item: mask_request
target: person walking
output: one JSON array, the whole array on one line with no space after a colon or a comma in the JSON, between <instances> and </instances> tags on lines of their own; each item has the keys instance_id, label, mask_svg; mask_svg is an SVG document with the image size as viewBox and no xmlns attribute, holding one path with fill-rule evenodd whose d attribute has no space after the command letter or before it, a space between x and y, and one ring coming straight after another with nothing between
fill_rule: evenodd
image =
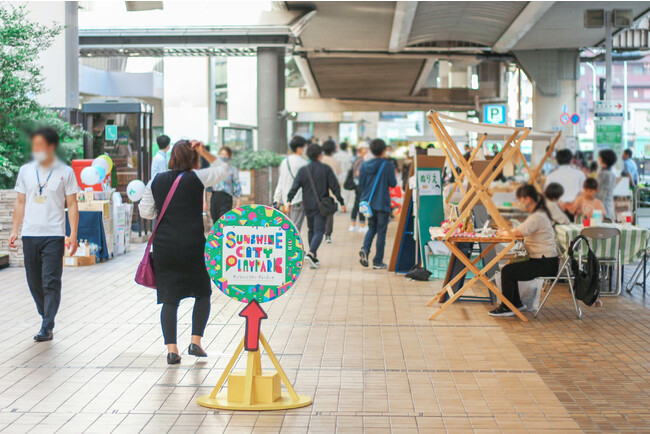
<instances>
[{"instance_id":1,"label":"person walking","mask_svg":"<svg viewBox=\"0 0 650 434\"><path fill-rule=\"evenodd\" d=\"M201 358L207 356L200 343L209 316L210 308L211 283L204 261L204 251L205 241L203 219L203 195L205 187L215 185L230 176L229 166L220 159L209 153L201 142L182 140L175 143L172 149L168 172L162 173L148 183L139 206L140 216L151 220L159 214L172 187L176 186L165 213L158 221L153 242L153 262L157 288L157 303L162 304L161 321L164 340L168 349L167 364L175 364L181 361L177 344L177 311L179 303L184 298L191 297L195 299L192 317L192 337L187 353ZM198 169L200 155L210 163L210 168Z\"/></svg>"},{"instance_id":2,"label":"person walking","mask_svg":"<svg viewBox=\"0 0 650 434\"><path fill-rule=\"evenodd\" d=\"M361 198L361 194L362 192L359 186L359 181L360 169L362 165L366 160L366 156L368 155L369 146L366 141L362 141L358 146L356 159L354 161L352 166L353 174L353 178L357 186L354 191L355 195L353 209L352 207L350 218L351 220L349 230L351 232L360 232L364 233L368 230L366 225L365 216L359 212L359 205ZM357 216L359 220L359 226L357 226Z\"/></svg>"},{"instance_id":3,"label":"person walking","mask_svg":"<svg viewBox=\"0 0 650 434\"><path fill-rule=\"evenodd\" d=\"M231 164L229 164L232 157L232 148L225 146L219 150L218 156L224 163L228 164L229 172L227 177L215 185L210 188L212 192L210 203L210 210L213 223L217 221L222 216L233 208L240 207L241 187L238 170Z\"/></svg>"},{"instance_id":4,"label":"person walking","mask_svg":"<svg viewBox=\"0 0 650 434\"><path fill-rule=\"evenodd\" d=\"M169 136L163 134L156 139L159 149L155 156L152 158L151 167L151 179L155 178L157 174L165 172L168 170L168 153L171 140L170 140Z\"/></svg>"},{"instance_id":5,"label":"person walking","mask_svg":"<svg viewBox=\"0 0 650 434\"><path fill-rule=\"evenodd\" d=\"M342 172L340 164L334 156L336 151L336 145L333 140L329 139L324 142L322 146L323 153L322 162L331 168L338 180L340 180L341 174ZM331 237L333 230L333 224L334 218L333 214L327 217L326 227L325 232L325 240L328 244L332 242ZM340 181L339 184L340 187Z\"/></svg>"},{"instance_id":6,"label":"person walking","mask_svg":"<svg viewBox=\"0 0 650 434\"><path fill-rule=\"evenodd\" d=\"M335 152L334 157L339 164L341 171L339 178L339 183L341 187L342 195L346 203L352 203L353 201L351 197L352 195L352 190L347 190L343 188L346 178L352 166L353 157L352 156L348 149L348 145L346 141L339 143L337 152Z\"/></svg>"},{"instance_id":7,"label":"person walking","mask_svg":"<svg viewBox=\"0 0 650 434\"><path fill-rule=\"evenodd\" d=\"M299 170L287 197L287 201L291 203L298 191L302 190L304 210L307 218L309 252L305 255L312 268L318 268L320 263L317 256L317 251L324 236L327 217L320 212L318 204L332 193L341 205L341 210L345 213L345 204L340 192L338 180L330 167L322 163L322 149L319 145L311 144L306 151L310 162Z\"/></svg>"},{"instance_id":8,"label":"person walking","mask_svg":"<svg viewBox=\"0 0 650 434\"><path fill-rule=\"evenodd\" d=\"M362 164L360 169L359 184L361 191L361 201L365 201L369 204L372 215L368 217L368 230L365 236L362 248L359 253L361 265L365 267L369 265L368 257L374 237L377 236L375 255L373 259L373 269L386 269L387 265L383 261L386 233L391 211L390 188L395 187L397 183L394 166L386 157L387 146L382 139L374 139L370 145L370 150L375 158L369 160Z\"/></svg>"},{"instance_id":9,"label":"person walking","mask_svg":"<svg viewBox=\"0 0 650 434\"><path fill-rule=\"evenodd\" d=\"M17 195L14 205L13 226L9 239L9 246L15 249L20 228L22 223L21 233L27 282L39 314L42 318L41 328L33 339L38 342L52 340L56 317L61 299L64 249L67 247L72 256L77 250L77 234L79 214L76 195L80 190L73 170L58 159L54 153L59 144L59 134L53 129L46 126L35 131L31 137L32 161L20 168L15 187ZM65 208L67 204L70 235L65 238L66 224Z\"/></svg>"},{"instance_id":10,"label":"person walking","mask_svg":"<svg viewBox=\"0 0 650 434\"><path fill-rule=\"evenodd\" d=\"M630 180L630 186L635 187L638 185L639 178L638 173L638 168L633 158L633 152L631 148L628 148L623 151L622 157L623 163L623 170L622 175L628 177Z\"/></svg>"},{"instance_id":11,"label":"person walking","mask_svg":"<svg viewBox=\"0 0 650 434\"><path fill-rule=\"evenodd\" d=\"M302 202L302 191L298 191L290 204L287 198L289 192L292 186L297 173L303 166L307 165L304 155L307 144L307 140L303 136L296 135L291 140L289 144L291 154L284 159L279 167L279 176L278 183L274 192L274 203L278 206L283 205L289 216L300 233L305 216L304 208Z\"/></svg>"}]
</instances>

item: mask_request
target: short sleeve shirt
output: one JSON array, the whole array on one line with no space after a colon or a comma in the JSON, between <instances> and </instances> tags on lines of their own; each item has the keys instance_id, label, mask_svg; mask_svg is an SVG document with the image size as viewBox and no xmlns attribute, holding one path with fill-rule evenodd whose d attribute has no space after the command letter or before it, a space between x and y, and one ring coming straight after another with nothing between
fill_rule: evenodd
<instances>
[{"instance_id":1,"label":"short sleeve shirt","mask_svg":"<svg viewBox=\"0 0 650 434\"><path fill-rule=\"evenodd\" d=\"M78 193L80 191L73 169L58 160L49 168L43 168L35 162L31 162L21 167L16 182L15 191L26 195L25 213L21 236L26 237L65 236L65 218L66 196Z\"/></svg>"},{"instance_id":2,"label":"short sleeve shirt","mask_svg":"<svg viewBox=\"0 0 650 434\"><path fill-rule=\"evenodd\" d=\"M524 244L528 253L531 258L538 258L547 257L545 258L557 257L558 255L555 239L555 235L552 223L547 214L543 210L538 210L530 215L517 229L521 231L524 237Z\"/></svg>"}]
</instances>

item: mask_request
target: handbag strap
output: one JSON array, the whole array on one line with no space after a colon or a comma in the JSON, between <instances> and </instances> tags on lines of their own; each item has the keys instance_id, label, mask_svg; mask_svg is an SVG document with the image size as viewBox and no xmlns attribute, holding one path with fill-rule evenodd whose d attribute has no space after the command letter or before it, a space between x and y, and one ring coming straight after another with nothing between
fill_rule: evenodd
<instances>
[{"instance_id":1,"label":"handbag strap","mask_svg":"<svg viewBox=\"0 0 650 434\"><path fill-rule=\"evenodd\" d=\"M320 208L320 198L316 189L315 186L313 179L311 175L309 164L305 169L307 173L313 192L316 198L317 204Z\"/></svg>"},{"instance_id":2,"label":"handbag strap","mask_svg":"<svg viewBox=\"0 0 650 434\"><path fill-rule=\"evenodd\" d=\"M375 182L374 183L373 188L369 197L368 202L369 204L371 201L373 196L379 180L379 178L384 167L386 163L386 161L384 160L376 176Z\"/></svg>"},{"instance_id":3,"label":"handbag strap","mask_svg":"<svg viewBox=\"0 0 650 434\"><path fill-rule=\"evenodd\" d=\"M185 172L181 172L176 178L169 191L168 192L162 207L160 214L158 215L156 224L153 230L147 246L147 251L149 250L155 236L158 226L160 223L179 184L181 179Z\"/></svg>"},{"instance_id":4,"label":"handbag strap","mask_svg":"<svg viewBox=\"0 0 650 434\"><path fill-rule=\"evenodd\" d=\"M288 156L285 160L286 164L287 164L287 168L292 179L293 180L295 180L295 176L292 171L290 167L289 157Z\"/></svg>"}]
</instances>

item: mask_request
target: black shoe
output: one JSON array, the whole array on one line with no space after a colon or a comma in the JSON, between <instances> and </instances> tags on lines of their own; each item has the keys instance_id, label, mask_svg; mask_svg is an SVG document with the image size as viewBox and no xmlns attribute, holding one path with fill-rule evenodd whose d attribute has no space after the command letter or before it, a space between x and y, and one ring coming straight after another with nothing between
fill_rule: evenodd
<instances>
[{"instance_id":1,"label":"black shoe","mask_svg":"<svg viewBox=\"0 0 650 434\"><path fill-rule=\"evenodd\" d=\"M191 343L188 348L188 354L193 355L197 357L207 357L207 353L198 345L193 343Z\"/></svg>"},{"instance_id":2,"label":"black shoe","mask_svg":"<svg viewBox=\"0 0 650 434\"><path fill-rule=\"evenodd\" d=\"M368 259L368 254L365 250L361 249L359 252L361 266L368 267L369 264Z\"/></svg>"},{"instance_id":3,"label":"black shoe","mask_svg":"<svg viewBox=\"0 0 650 434\"><path fill-rule=\"evenodd\" d=\"M51 341L53 338L53 330L41 329L38 334L34 336L34 340L38 342Z\"/></svg>"},{"instance_id":4,"label":"black shoe","mask_svg":"<svg viewBox=\"0 0 650 434\"><path fill-rule=\"evenodd\" d=\"M379 264L373 264L373 269L381 270L386 269L388 268L387 264L383 263Z\"/></svg>"},{"instance_id":5,"label":"black shoe","mask_svg":"<svg viewBox=\"0 0 650 434\"><path fill-rule=\"evenodd\" d=\"M331 236L326 236L325 239L326 243L332 243Z\"/></svg>"},{"instance_id":6,"label":"black shoe","mask_svg":"<svg viewBox=\"0 0 650 434\"><path fill-rule=\"evenodd\" d=\"M506 305L502 303L495 309L489 312L490 317L491 316L500 317L510 317L515 316L515 313L510 310ZM516 308L521 311L525 311L527 308L525 305L521 306Z\"/></svg>"},{"instance_id":7,"label":"black shoe","mask_svg":"<svg viewBox=\"0 0 650 434\"><path fill-rule=\"evenodd\" d=\"M307 253L305 256L310 263L312 269L317 269L319 266L319 262L314 255L310 252L311 253Z\"/></svg>"},{"instance_id":8,"label":"black shoe","mask_svg":"<svg viewBox=\"0 0 650 434\"><path fill-rule=\"evenodd\" d=\"M181 358L178 354L174 353L168 353L167 358L167 363L170 365L177 364L181 362Z\"/></svg>"}]
</instances>

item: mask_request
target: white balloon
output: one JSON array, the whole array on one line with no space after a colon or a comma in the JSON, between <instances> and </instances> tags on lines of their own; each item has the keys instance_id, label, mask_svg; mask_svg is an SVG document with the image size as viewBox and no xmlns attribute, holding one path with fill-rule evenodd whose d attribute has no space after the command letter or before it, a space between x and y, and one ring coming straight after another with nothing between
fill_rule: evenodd
<instances>
[{"instance_id":1,"label":"white balloon","mask_svg":"<svg viewBox=\"0 0 650 434\"><path fill-rule=\"evenodd\" d=\"M108 175L110 166L107 160L103 158L100 157L93 159L92 166L99 166L103 168L106 175L107 173Z\"/></svg>"},{"instance_id":2,"label":"white balloon","mask_svg":"<svg viewBox=\"0 0 650 434\"><path fill-rule=\"evenodd\" d=\"M126 192L128 197L131 201L135 202L139 201L142 197L145 189L145 184L140 180L132 180L127 186Z\"/></svg>"},{"instance_id":3,"label":"white balloon","mask_svg":"<svg viewBox=\"0 0 650 434\"><path fill-rule=\"evenodd\" d=\"M83 183L87 185L94 185L100 182L100 172L94 167L90 166L84 168L81 172L80 176Z\"/></svg>"}]
</instances>

